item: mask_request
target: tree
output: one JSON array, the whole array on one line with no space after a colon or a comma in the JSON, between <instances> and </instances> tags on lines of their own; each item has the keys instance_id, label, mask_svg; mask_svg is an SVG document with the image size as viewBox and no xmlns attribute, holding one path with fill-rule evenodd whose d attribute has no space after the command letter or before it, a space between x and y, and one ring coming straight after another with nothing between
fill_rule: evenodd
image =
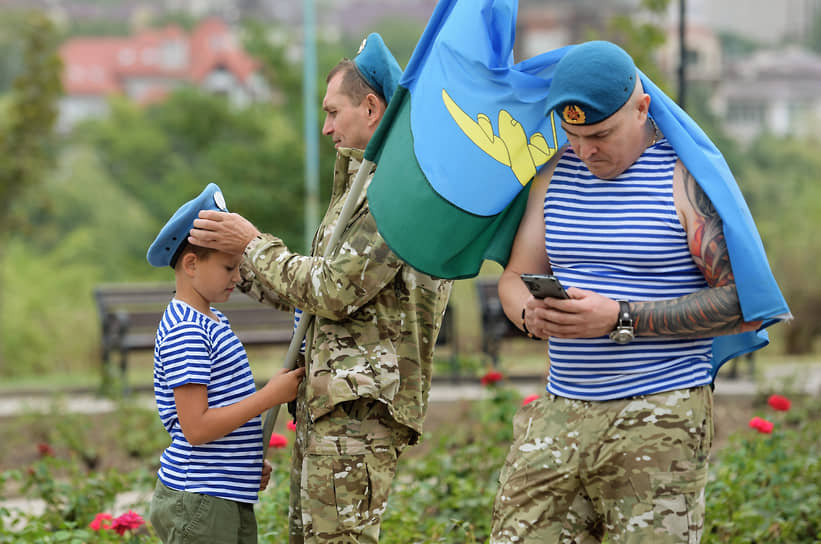
<instances>
[{"instance_id":1,"label":"tree","mask_svg":"<svg viewBox=\"0 0 821 544\"><path fill-rule=\"evenodd\" d=\"M240 213L266 231L275 233L291 244L302 238L302 177L301 142L285 114L268 104L257 104L244 109L231 108L225 97L210 95L194 89L183 89L172 94L167 101L144 109L124 99L112 101L110 115L105 119L88 123L77 130L77 136L96 150L107 173L123 189L143 205L156 222L157 231L179 205L199 193L207 182L215 182L223 189L230 210Z\"/></svg>"},{"instance_id":2,"label":"tree","mask_svg":"<svg viewBox=\"0 0 821 544\"><path fill-rule=\"evenodd\" d=\"M54 136L53 129L57 114L57 103L62 91L60 80L61 63L57 54L56 33L51 23L41 12L31 12L19 29L23 53L21 70L15 79L1 116L0 135L0 264L4 260L3 248L9 225L9 211L23 190L40 182L45 171L53 164L54 150ZM4 364L3 346L0 344L0 370ZM0 302L3 298L3 281L0 281ZM2 314L0 314L0 331L2 328Z\"/></svg>"},{"instance_id":3,"label":"tree","mask_svg":"<svg viewBox=\"0 0 821 544\"><path fill-rule=\"evenodd\" d=\"M23 43L23 61L20 74L15 78L3 117L5 121L0 128L0 234L8 227L5 221L17 195L27 186L39 182L45 170L53 164L55 140L53 129L57 114L58 100L62 92L60 80L61 62L57 53L56 34L52 25L44 15L38 12L32 12L19 30Z\"/></svg>"}]
</instances>

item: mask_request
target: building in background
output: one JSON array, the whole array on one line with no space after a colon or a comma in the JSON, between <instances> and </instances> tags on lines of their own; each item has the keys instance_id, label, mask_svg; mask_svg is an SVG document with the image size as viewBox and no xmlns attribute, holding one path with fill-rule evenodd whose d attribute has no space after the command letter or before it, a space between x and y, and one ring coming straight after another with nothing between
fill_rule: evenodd
<instances>
[{"instance_id":1,"label":"building in background","mask_svg":"<svg viewBox=\"0 0 821 544\"><path fill-rule=\"evenodd\" d=\"M686 24L685 33L685 43L686 53L685 57L687 81L706 84L712 87L717 85L722 75L724 61L720 39L712 28L696 23ZM660 69L670 82L676 82L678 78L678 72L681 60L680 49L681 42L678 25L666 27L666 41L657 52L656 58Z\"/></svg>"},{"instance_id":2,"label":"building in background","mask_svg":"<svg viewBox=\"0 0 821 544\"><path fill-rule=\"evenodd\" d=\"M746 142L763 133L781 137L791 136L821 139L821 56L795 46L761 50L744 59L727 66L713 97L711 107L725 122L724 127L729 134L740 141Z\"/></svg>"},{"instance_id":3,"label":"building in background","mask_svg":"<svg viewBox=\"0 0 821 544\"><path fill-rule=\"evenodd\" d=\"M191 85L212 93L225 95L232 105L240 107L259 101L270 99L271 93L259 71L257 62L244 51L230 28L219 18L209 18L204 20L189 33L176 26L145 30L129 37L106 37L76 38L69 40L60 47L60 55L63 62L62 82L65 93L59 107L58 130L66 131L80 120L106 115L108 108L108 97L113 94L126 96L140 104L148 104L163 99L176 88Z\"/></svg>"},{"instance_id":4,"label":"building in background","mask_svg":"<svg viewBox=\"0 0 821 544\"><path fill-rule=\"evenodd\" d=\"M821 0L780 0L776 2L769 0L687 0L687 16L690 22L710 27L717 32L730 32L760 43L773 46L788 42L798 42L807 38L817 17L821 14ZM671 0L670 12L677 12L679 0Z\"/></svg>"}]
</instances>

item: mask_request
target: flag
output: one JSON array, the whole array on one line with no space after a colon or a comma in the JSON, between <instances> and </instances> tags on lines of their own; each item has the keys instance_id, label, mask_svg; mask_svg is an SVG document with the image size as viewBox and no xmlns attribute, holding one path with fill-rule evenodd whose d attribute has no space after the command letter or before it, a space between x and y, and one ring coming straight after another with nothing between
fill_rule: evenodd
<instances>
[{"instance_id":1,"label":"flag","mask_svg":"<svg viewBox=\"0 0 821 544\"><path fill-rule=\"evenodd\" d=\"M574 45L554 50L517 64L513 61L517 0L440 0L409 62L385 116L364 154L378 165L368 191L369 206L383 238L399 257L420 270L435 276L458 279L475 276L485 258L506 264L533 176L567 141L554 114L545 115L544 104L556 64ZM642 73L643 88L651 96L650 113L683 162L711 200L722 220L744 320L764 322L759 331L715 338L713 375L725 361L768 344L767 326L792 316L770 269L762 243L746 203L721 153L691 118Z\"/></svg>"},{"instance_id":2,"label":"flag","mask_svg":"<svg viewBox=\"0 0 821 544\"><path fill-rule=\"evenodd\" d=\"M365 152L365 158L380 165L368 190L369 204L383 237L399 256L420 270L436 277L462 278L475 276L485 258L505 264L525 205L530 180L566 140L555 117L545 117L544 102L552 71L563 53L554 51L520 64L512 65L517 1L440 0L417 45L384 117ZM395 207L401 202L401 214Z\"/></svg>"}]
</instances>

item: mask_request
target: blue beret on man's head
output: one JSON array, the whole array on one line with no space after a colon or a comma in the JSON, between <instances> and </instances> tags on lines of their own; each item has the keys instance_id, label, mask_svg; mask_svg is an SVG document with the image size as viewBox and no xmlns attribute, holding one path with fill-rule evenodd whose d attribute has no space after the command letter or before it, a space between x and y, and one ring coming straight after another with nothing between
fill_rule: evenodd
<instances>
[{"instance_id":1,"label":"blue beret on man's head","mask_svg":"<svg viewBox=\"0 0 821 544\"><path fill-rule=\"evenodd\" d=\"M378 92L388 103L391 99L402 75L402 71L398 63L378 33L371 33L362 43L356 57L354 59L354 63L359 72L372 88Z\"/></svg>"},{"instance_id":2,"label":"blue beret on man's head","mask_svg":"<svg viewBox=\"0 0 821 544\"><path fill-rule=\"evenodd\" d=\"M564 122L574 125L591 125L605 120L621 108L633 93L638 75L637 69L631 56L617 45L606 41L591 41L576 46L563 56L556 66L553 78L546 100L546 116L554 109Z\"/></svg>"},{"instance_id":3,"label":"blue beret on man's head","mask_svg":"<svg viewBox=\"0 0 821 544\"><path fill-rule=\"evenodd\" d=\"M154 267L174 266L181 250L185 245L190 231L193 227L193 223L201 210L228 211L220 188L215 183L209 183L200 195L182 205L173 215L161 230L147 251L147 260Z\"/></svg>"}]
</instances>

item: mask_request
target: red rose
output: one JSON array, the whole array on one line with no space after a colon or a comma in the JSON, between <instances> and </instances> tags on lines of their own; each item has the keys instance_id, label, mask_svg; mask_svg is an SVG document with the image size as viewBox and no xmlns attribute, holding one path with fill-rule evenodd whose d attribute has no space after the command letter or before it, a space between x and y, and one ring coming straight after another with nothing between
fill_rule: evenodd
<instances>
[{"instance_id":1,"label":"red rose","mask_svg":"<svg viewBox=\"0 0 821 544\"><path fill-rule=\"evenodd\" d=\"M791 401L785 397L778 395L773 395L769 396L768 402L769 406L775 410L780 411L788 411L791 406Z\"/></svg>"},{"instance_id":2,"label":"red rose","mask_svg":"<svg viewBox=\"0 0 821 544\"><path fill-rule=\"evenodd\" d=\"M480 383L485 386L501 381L503 377L502 373L498 371L489 371L480 379Z\"/></svg>"},{"instance_id":3,"label":"red rose","mask_svg":"<svg viewBox=\"0 0 821 544\"><path fill-rule=\"evenodd\" d=\"M537 394L532 394L524 398L521 404L523 406L528 404L533 401L538 399L541 396Z\"/></svg>"},{"instance_id":4,"label":"red rose","mask_svg":"<svg viewBox=\"0 0 821 544\"><path fill-rule=\"evenodd\" d=\"M99 531L102 529L110 529L112 525L111 521L112 519L112 515L107 513L98 513L92 522L91 521L88 527L95 531Z\"/></svg>"},{"instance_id":5,"label":"red rose","mask_svg":"<svg viewBox=\"0 0 821 544\"><path fill-rule=\"evenodd\" d=\"M772 433L774 426L772 422L766 420L759 417L753 417L749 422L749 426L754 429L764 434L768 434Z\"/></svg>"},{"instance_id":6,"label":"red rose","mask_svg":"<svg viewBox=\"0 0 821 544\"><path fill-rule=\"evenodd\" d=\"M284 448L288 445L288 440L285 436L276 433L272 433L269 443L269 446L277 449Z\"/></svg>"},{"instance_id":7,"label":"red rose","mask_svg":"<svg viewBox=\"0 0 821 544\"><path fill-rule=\"evenodd\" d=\"M111 528L120 535L124 535L126 531L137 529L145 523L144 519L138 514L130 510L115 519L114 518Z\"/></svg>"},{"instance_id":8,"label":"red rose","mask_svg":"<svg viewBox=\"0 0 821 544\"><path fill-rule=\"evenodd\" d=\"M287 422L287 429L291 431L295 431L296 429L296 425L292 420Z\"/></svg>"},{"instance_id":9,"label":"red rose","mask_svg":"<svg viewBox=\"0 0 821 544\"><path fill-rule=\"evenodd\" d=\"M37 446L38 451L41 457L54 457L55 453L52 447L47 443L38 443Z\"/></svg>"}]
</instances>

